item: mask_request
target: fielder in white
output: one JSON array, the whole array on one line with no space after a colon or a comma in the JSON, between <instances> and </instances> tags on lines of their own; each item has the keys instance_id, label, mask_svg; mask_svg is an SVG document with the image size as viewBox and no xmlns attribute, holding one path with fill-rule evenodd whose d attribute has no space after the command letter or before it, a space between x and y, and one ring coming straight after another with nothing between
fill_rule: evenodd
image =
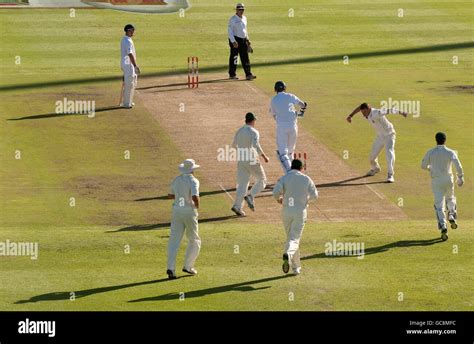
<instances>
[{"instance_id":1,"label":"fielder in white","mask_svg":"<svg viewBox=\"0 0 474 344\"><path fill-rule=\"evenodd\" d=\"M245 125L240 128L235 134L232 147L237 150L237 183L236 198L233 207L230 209L239 216L245 216L245 212L242 210L244 199L252 211L255 211L255 196L265 188L266 184L266 176L263 168L259 160L260 155L267 164L269 160L261 147L259 140L259 132L254 128L257 117L252 113L247 113L245 117ZM256 180L250 191L247 194L250 178L252 175Z\"/></svg>"},{"instance_id":2,"label":"fielder in white","mask_svg":"<svg viewBox=\"0 0 474 344\"><path fill-rule=\"evenodd\" d=\"M277 142L277 155L280 162L285 173L291 170L291 162L293 159L293 154L295 150L298 132L297 120L298 116L303 117L307 106L307 103L301 100L293 94L286 92L286 84L282 81L277 81L275 84L274 89L277 94L272 98L270 106L270 112L273 116L276 122L277 126L276 138ZM296 111L296 106L300 106L300 111Z\"/></svg>"},{"instance_id":3,"label":"fielder in white","mask_svg":"<svg viewBox=\"0 0 474 344\"><path fill-rule=\"evenodd\" d=\"M394 181L395 147L396 133L392 123L390 123L386 117L387 114L400 114L406 118L407 113L398 111L397 109L378 109L372 108L368 103L363 103L353 110L346 119L350 124L352 121L352 117L360 111L373 127L375 130L377 135L373 144L371 152L369 157L371 168L367 173L368 176L373 176L381 171L378 161L378 156L383 148L385 147L388 174L387 179L387 183L393 183Z\"/></svg>"},{"instance_id":4,"label":"fielder in white","mask_svg":"<svg viewBox=\"0 0 474 344\"><path fill-rule=\"evenodd\" d=\"M199 191L199 181L193 175L194 170L199 167L193 159L188 159L178 166L181 174L174 179L170 186L168 197L174 199L173 206L170 236L168 244L168 252L167 273L169 279L176 279L175 269L177 253L182 239L185 232L188 239L188 245L186 250L184 267L182 271L196 276L197 272L194 265L199 253L201 245L201 241L198 232L198 209L200 204Z\"/></svg>"},{"instance_id":5,"label":"fielder in white","mask_svg":"<svg viewBox=\"0 0 474 344\"><path fill-rule=\"evenodd\" d=\"M443 132L438 132L435 136L437 146L427 152L422 161L421 165L422 169L429 170L432 178L432 190L434 194L435 201L434 206L436 213L438 223L438 227L441 231L441 237L445 242L448 238L447 233L447 225L445 215L445 203L448 211L448 219L452 229L456 229L458 226L456 221L457 217L456 200L454 193L454 187L452 169L452 164L456 168L457 174L457 184L461 187L464 183L463 171L462 166L455 151L450 149L445 146L446 136Z\"/></svg>"},{"instance_id":6,"label":"fielder in white","mask_svg":"<svg viewBox=\"0 0 474 344\"><path fill-rule=\"evenodd\" d=\"M279 179L273 190L273 196L279 203L283 205L282 216L287 238L284 250L282 268L284 273L288 273L291 264L293 274L297 275L301 273L300 253L299 245L307 216L308 199L318 199L318 192L314 183L309 176L302 173L303 163L298 159L294 159L289 172Z\"/></svg>"},{"instance_id":7,"label":"fielder in white","mask_svg":"<svg viewBox=\"0 0 474 344\"><path fill-rule=\"evenodd\" d=\"M128 24L124 27L125 35L121 41L121 68L124 74L123 79L123 90L122 88L123 100L121 106L125 108L131 109L134 105L133 100L134 92L137 85L137 75L140 74L140 70L137 64L136 59L136 54L134 44L132 38L134 34L135 29L133 25Z\"/></svg>"}]
</instances>

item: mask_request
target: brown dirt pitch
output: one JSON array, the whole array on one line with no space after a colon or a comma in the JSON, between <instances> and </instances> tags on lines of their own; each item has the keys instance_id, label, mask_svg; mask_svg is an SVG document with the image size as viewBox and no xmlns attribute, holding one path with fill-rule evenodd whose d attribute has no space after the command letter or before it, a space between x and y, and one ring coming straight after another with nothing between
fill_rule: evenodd
<instances>
[{"instance_id":1,"label":"brown dirt pitch","mask_svg":"<svg viewBox=\"0 0 474 344\"><path fill-rule=\"evenodd\" d=\"M271 223L280 222L279 210L280 206L271 196L271 187L283 173L276 156L275 122L269 112L270 96L258 89L253 82L226 80L224 75L207 75L197 89L188 89L185 75L142 80L137 90L137 97L171 136L176 145L186 157L195 159L201 166L198 176L214 187L214 192L227 192L229 212L235 195L236 173L236 163L217 161L218 150L232 144L234 133L244 122L245 113L250 111L255 113L258 117L256 128L260 133L262 147L271 160L268 164L263 163L269 186L256 200L256 212L247 211L247 217L242 221ZM406 219L405 215L400 208L385 198L376 188L375 184L385 181L379 176L366 178L355 172L339 157L300 127L296 151L307 153L307 173L316 183L319 193L319 199L309 205L308 221L386 220ZM310 107L304 116L313 116L313 111Z\"/></svg>"}]
</instances>

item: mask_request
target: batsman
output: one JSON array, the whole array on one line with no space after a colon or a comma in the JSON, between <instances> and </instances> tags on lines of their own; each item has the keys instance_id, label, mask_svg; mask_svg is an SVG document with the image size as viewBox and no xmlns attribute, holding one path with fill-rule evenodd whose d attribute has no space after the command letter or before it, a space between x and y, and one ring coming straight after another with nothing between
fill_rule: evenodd
<instances>
[{"instance_id":1,"label":"batsman","mask_svg":"<svg viewBox=\"0 0 474 344\"><path fill-rule=\"evenodd\" d=\"M286 92L286 84L282 81L277 81L275 84L274 89L277 94L271 99L270 112L273 116L276 122L277 126L276 141L277 139L277 155L280 162L285 173L290 171L296 144L298 132L297 119L299 117L303 117L307 106L307 103L301 100L293 94ZM296 106L300 107L299 111L296 110Z\"/></svg>"}]
</instances>

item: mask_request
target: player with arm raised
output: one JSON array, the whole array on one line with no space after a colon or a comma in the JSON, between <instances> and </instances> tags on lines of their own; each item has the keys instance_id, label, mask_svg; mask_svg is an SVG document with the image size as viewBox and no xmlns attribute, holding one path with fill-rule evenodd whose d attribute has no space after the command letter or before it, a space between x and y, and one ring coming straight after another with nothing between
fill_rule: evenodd
<instances>
[{"instance_id":1,"label":"player with arm raised","mask_svg":"<svg viewBox=\"0 0 474 344\"><path fill-rule=\"evenodd\" d=\"M352 117L360 111L364 117L372 125L375 130L377 135L373 143L371 152L369 157L371 168L367 173L368 176L372 176L380 172L380 166L378 162L378 155L385 146L388 173L387 180L388 183L393 183L394 181L395 147L396 133L392 123L390 123L386 117L389 114L400 114L404 117L406 117L407 113L398 111L397 109L379 109L373 108L367 103L363 103L357 107L347 116L346 120L350 123L352 122Z\"/></svg>"}]
</instances>

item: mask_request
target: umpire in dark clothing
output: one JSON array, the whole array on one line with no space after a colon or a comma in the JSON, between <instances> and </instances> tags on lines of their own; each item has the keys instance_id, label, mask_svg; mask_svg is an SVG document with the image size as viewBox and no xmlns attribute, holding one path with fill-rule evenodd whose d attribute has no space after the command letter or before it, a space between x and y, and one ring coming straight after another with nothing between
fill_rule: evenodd
<instances>
[{"instance_id":1,"label":"umpire in dark clothing","mask_svg":"<svg viewBox=\"0 0 474 344\"><path fill-rule=\"evenodd\" d=\"M236 6L236 14L230 18L228 26L228 32L230 49L229 66L229 75L230 79L237 79L236 72L238 56L240 54L240 59L246 75L246 80L252 80L256 78L251 72L251 68L248 54L252 51L247 31L247 18L243 15L245 8L244 4L238 3Z\"/></svg>"}]
</instances>

